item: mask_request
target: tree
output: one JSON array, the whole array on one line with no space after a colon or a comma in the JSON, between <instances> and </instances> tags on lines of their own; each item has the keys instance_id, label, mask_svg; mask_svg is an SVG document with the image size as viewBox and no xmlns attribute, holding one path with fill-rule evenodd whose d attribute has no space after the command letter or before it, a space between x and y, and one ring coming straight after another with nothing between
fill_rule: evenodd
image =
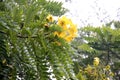
<instances>
[{"instance_id":1,"label":"tree","mask_svg":"<svg viewBox=\"0 0 120 80\"><path fill-rule=\"evenodd\" d=\"M59 25L57 21L53 21L53 17L51 15L57 16L61 16L62 14L66 12L66 10L62 7L62 3L54 2L55 1L37 0L5 0L1 2L0 1L0 6L4 6L0 9L0 79L5 80L13 80L20 79L20 78L24 80L46 80L51 79L50 75L54 75L55 78L59 80L60 79L76 79L74 75L73 69L72 65L73 65L71 58L72 52L69 43L75 36L73 31L76 31L75 25L65 17L65 23L64 25L68 24L70 24L71 27L69 29L70 32L66 32L70 35L61 33L66 31L60 27L64 24L61 23ZM65 35L65 38L60 36ZM54 33L58 32L57 33L57 34Z\"/></svg>"},{"instance_id":2,"label":"tree","mask_svg":"<svg viewBox=\"0 0 120 80\"><path fill-rule=\"evenodd\" d=\"M111 25L107 26L108 24L106 26L98 27L93 27L89 26L81 29L80 31L82 35L83 36L79 36L82 37L80 38L84 40L81 40L86 42L82 42L81 45L80 44L78 48L77 48L81 56L83 53L84 57L85 55L88 57L84 58L80 58L81 62L82 62L86 65L88 64L92 64L91 62L93 58L97 56L98 57L101 59L102 63L102 64L107 65L111 65L111 69L118 75L115 75L115 79L118 79L116 78L120 76L118 74L119 70L117 65L115 64L119 65L120 54L119 53L119 41L120 33L119 35L120 29L118 28L119 26L116 26L117 25L119 24L117 23L118 24L115 23L115 28L114 29L109 26ZM80 64L82 63L80 63L78 64L83 67L85 66ZM115 66L116 66L117 67L115 68ZM117 71L116 69L117 68Z\"/></svg>"},{"instance_id":3,"label":"tree","mask_svg":"<svg viewBox=\"0 0 120 80\"><path fill-rule=\"evenodd\" d=\"M113 69L116 74L115 77L116 80L119 80L120 79L120 75L119 74L120 70L119 65L120 67L120 60L119 62L120 57L119 50L115 50L114 54L115 52L115 56L116 54L118 56L118 60L115 60ZM110 22L105 25L112 27L114 29L120 29L120 22L118 21L114 21L114 20ZM117 47L119 45L118 43ZM115 44L114 43L114 45L115 45Z\"/></svg>"}]
</instances>

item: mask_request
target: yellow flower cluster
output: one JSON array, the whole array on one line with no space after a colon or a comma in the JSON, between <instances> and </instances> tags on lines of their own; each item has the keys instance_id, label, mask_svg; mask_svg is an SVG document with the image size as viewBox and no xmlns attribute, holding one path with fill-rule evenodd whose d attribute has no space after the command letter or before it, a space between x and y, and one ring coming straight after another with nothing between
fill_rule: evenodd
<instances>
[{"instance_id":1,"label":"yellow flower cluster","mask_svg":"<svg viewBox=\"0 0 120 80\"><path fill-rule=\"evenodd\" d=\"M114 73L111 71L110 66L110 65L105 66L102 64L100 64L100 59L97 57L95 57L93 63L93 65L88 65L88 66L84 68L80 68L80 72L77 74L77 78L80 80L82 80L81 77L82 76L84 80L110 80L111 77L111 80L114 76ZM98 65L99 65L99 66L98 67ZM80 78L79 79L79 77L80 77Z\"/></svg>"},{"instance_id":2,"label":"yellow flower cluster","mask_svg":"<svg viewBox=\"0 0 120 80\"><path fill-rule=\"evenodd\" d=\"M75 24L72 24L74 23L70 20L72 19L69 19L65 16L63 16L58 19L58 23L57 24L61 27L63 31L61 32L55 32L54 34L58 36L59 37L64 39L68 42L72 41L74 37L75 38L77 35L77 28Z\"/></svg>"},{"instance_id":3,"label":"yellow flower cluster","mask_svg":"<svg viewBox=\"0 0 120 80\"><path fill-rule=\"evenodd\" d=\"M62 31L56 31L55 30L54 35L64 39L68 42L71 42L77 35L77 26L74 24L73 23L71 20L72 19L67 18L66 16L61 16L63 17L58 18L57 24L60 28L61 26ZM54 22L53 16L49 14L46 18L47 21L49 22ZM53 24L54 24L55 23L53 23ZM46 26L46 25L45 24L45 26ZM48 25L47 24L47 26L48 26Z\"/></svg>"},{"instance_id":4,"label":"yellow flower cluster","mask_svg":"<svg viewBox=\"0 0 120 80\"><path fill-rule=\"evenodd\" d=\"M48 22L53 22L54 21L53 16L49 14L47 17Z\"/></svg>"},{"instance_id":5,"label":"yellow flower cluster","mask_svg":"<svg viewBox=\"0 0 120 80\"><path fill-rule=\"evenodd\" d=\"M99 58L97 57L95 57L93 62L94 66L98 66L99 64Z\"/></svg>"}]
</instances>

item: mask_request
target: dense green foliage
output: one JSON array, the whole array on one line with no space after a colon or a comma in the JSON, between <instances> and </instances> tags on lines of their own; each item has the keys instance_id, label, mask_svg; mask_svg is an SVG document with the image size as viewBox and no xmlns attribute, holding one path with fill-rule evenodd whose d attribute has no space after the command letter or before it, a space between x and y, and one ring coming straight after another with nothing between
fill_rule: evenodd
<instances>
[{"instance_id":1,"label":"dense green foliage","mask_svg":"<svg viewBox=\"0 0 120 80\"><path fill-rule=\"evenodd\" d=\"M64 40L53 35L54 30L55 31L60 31L60 29L58 25L56 25L56 22L48 22L46 18L48 14L53 14L51 15L59 16L63 14L66 10L62 7L62 3L54 2L55 1L37 0L5 0L1 2L0 3L1 4L2 4L0 8L0 79L3 80L15 80L20 78L24 80L47 80L51 79L51 75L58 80L61 80L62 78L69 79L75 79L74 73L72 69L72 65L73 65L71 58L72 53L69 44ZM61 46L60 46L54 42L58 40L61 44ZM44 24L48 24L47 26Z\"/></svg>"}]
</instances>

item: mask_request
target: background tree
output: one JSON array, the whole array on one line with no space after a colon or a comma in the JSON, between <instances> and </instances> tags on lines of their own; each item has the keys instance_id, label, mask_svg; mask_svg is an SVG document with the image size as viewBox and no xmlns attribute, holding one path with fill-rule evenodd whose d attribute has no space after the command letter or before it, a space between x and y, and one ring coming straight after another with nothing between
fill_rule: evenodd
<instances>
[{"instance_id":1,"label":"background tree","mask_svg":"<svg viewBox=\"0 0 120 80\"><path fill-rule=\"evenodd\" d=\"M117 54L118 58L118 59L114 61L113 69L116 74L115 77L115 79L119 80L120 78L120 73L119 75L120 70L119 65L120 67L120 59L119 61L120 57L119 50L115 50L114 52L116 56ZM107 24L105 25L107 25L114 29L119 29L120 27L120 22L118 21L113 21L115 20L112 21ZM119 48L119 44L120 43L117 43L118 45L115 46ZM114 45L115 45L115 44L114 43Z\"/></svg>"},{"instance_id":2,"label":"background tree","mask_svg":"<svg viewBox=\"0 0 120 80\"><path fill-rule=\"evenodd\" d=\"M102 64L107 65L111 65L113 70L114 70L114 73L116 73L115 79L119 80L118 76L117 78L119 70L119 69L115 71L114 68L115 70L115 66L116 66L117 69L119 67L115 65L118 65L119 65L120 54L119 53L119 39L120 35L119 32L120 32L119 28L116 28L116 26L114 29L109 26L95 27L87 26L89 27L82 28L80 31L82 35L80 36L83 42L80 42L82 43L78 46L75 47L77 47L77 51L80 53L77 55L83 55L83 56L81 59L79 56L78 60L79 59L78 61L80 61L78 67L79 65L83 67L87 65L88 64L92 64L92 62L90 61L92 61L95 56L96 58L96 56L100 58L102 62ZM85 64L83 66L81 63L81 62ZM115 26L119 24L117 24L115 23ZM78 69L81 67L77 68Z\"/></svg>"}]
</instances>

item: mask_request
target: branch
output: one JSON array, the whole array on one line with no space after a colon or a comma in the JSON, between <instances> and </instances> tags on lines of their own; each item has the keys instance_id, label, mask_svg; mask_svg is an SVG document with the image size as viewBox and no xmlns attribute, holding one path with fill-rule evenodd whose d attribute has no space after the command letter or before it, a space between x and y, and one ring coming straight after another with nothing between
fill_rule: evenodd
<instances>
[{"instance_id":1,"label":"branch","mask_svg":"<svg viewBox=\"0 0 120 80\"><path fill-rule=\"evenodd\" d=\"M28 36L25 36L17 35L17 37L22 38L29 38ZM8 34L2 31L0 31L0 33L7 35ZM37 38L37 36L33 36L31 37L30 38Z\"/></svg>"},{"instance_id":2,"label":"branch","mask_svg":"<svg viewBox=\"0 0 120 80\"><path fill-rule=\"evenodd\" d=\"M26 36L17 35L17 37L22 38L28 38L30 37ZM37 36L32 36L29 38L37 38Z\"/></svg>"}]
</instances>

